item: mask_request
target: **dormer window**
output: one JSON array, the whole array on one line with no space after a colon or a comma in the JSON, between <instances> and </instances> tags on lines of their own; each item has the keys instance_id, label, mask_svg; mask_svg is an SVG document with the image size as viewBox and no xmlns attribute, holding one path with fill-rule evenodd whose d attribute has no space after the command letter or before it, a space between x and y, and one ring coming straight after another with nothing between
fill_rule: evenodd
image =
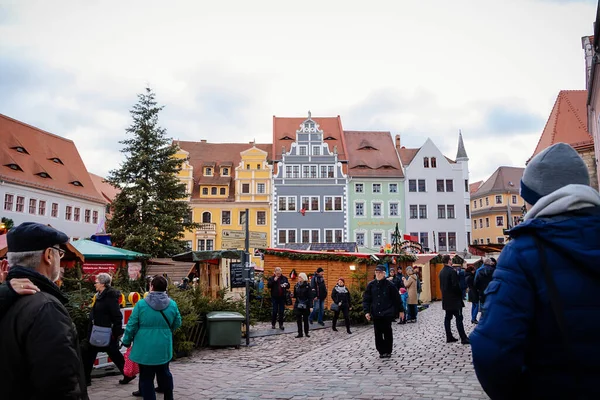
<instances>
[{"instance_id":1,"label":"dormer window","mask_svg":"<svg viewBox=\"0 0 600 400\"><path fill-rule=\"evenodd\" d=\"M19 165L14 163L4 165L6 166L13 170L18 171L23 171Z\"/></svg>"},{"instance_id":2,"label":"dormer window","mask_svg":"<svg viewBox=\"0 0 600 400\"><path fill-rule=\"evenodd\" d=\"M229 168L223 168L222 171L222 175L225 176L229 176Z\"/></svg>"},{"instance_id":3,"label":"dormer window","mask_svg":"<svg viewBox=\"0 0 600 400\"><path fill-rule=\"evenodd\" d=\"M75 186L79 187L83 187L83 186L80 181L73 181L69 183L72 184Z\"/></svg>"},{"instance_id":4,"label":"dormer window","mask_svg":"<svg viewBox=\"0 0 600 400\"><path fill-rule=\"evenodd\" d=\"M51 161L55 163L64 165L62 161L57 157L53 157L55 158L50 158Z\"/></svg>"},{"instance_id":5,"label":"dormer window","mask_svg":"<svg viewBox=\"0 0 600 400\"><path fill-rule=\"evenodd\" d=\"M48 173L44 172L39 172L41 173L35 174L43 178L46 178L51 179L50 175Z\"/></svg>"},{"instance_id":6,"label":"dormer window","mask_svg":"<svg viewBox=\"0 0 600 400\"><path fill-rule=\"evenodd\" d=\"M336 140L334 137L330 136L329 136L324 139L325 140Z\"/></svg>"},{"instance_id":7,"label":"dormer window","mask_svg":"<svg viewBox=\"0 0 600 400\"><path fill-rule=\"evenodd\" d=\"M20 153L29 154L24 147L20 146L15 146L17 147L12 147L12 149L13 149Z\"/></svg>"},{"instance_id":8,"label":"dormer window","mask_svg":"<svg viewBox=\"0 0 600 400\"><path fill-rule=\"evenodd\" d=\"M423 164L424 168L429 168L429 159L428 157L424 157L423 160Z\"/></svg>"},{"instance_id":9,"label":"dormer window","mask_svg":"<svg viewBox=\"0 0 600 400\"><path fill-rule=\"evenodd\" d=\"M434 157L432 157L431 160L431 168L436 168L437 166L436 158Z\"/></svg>"},{"instance_id":10,"label":"dormer window","mask_svg":"<svg viewBox=\"0 0 600 400\"><path fill-rule=\"evenodd\" d=\"M208 167L206 168L205 169L205 175L207 176L211 176L213 175L212 168Z\"/></svg>"}]
</instances>

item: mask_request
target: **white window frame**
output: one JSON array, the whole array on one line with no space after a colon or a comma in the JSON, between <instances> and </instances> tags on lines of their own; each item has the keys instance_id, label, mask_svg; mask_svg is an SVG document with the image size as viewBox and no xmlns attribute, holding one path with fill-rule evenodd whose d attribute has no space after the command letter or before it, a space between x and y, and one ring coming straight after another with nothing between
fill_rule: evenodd
<instances>
[{"instance_id":1,"label":"white window frame","mask_svg":"<svg viewBox=\"0 0 600 400\"><path fill-rule=\"evenodd\" d=\"M300 229L300 242L298 243L311 243L311 230L309 229ZM304 242L303 239L303 234L304 232L308 232L308 242Z\"/></svg>"},{"instance_id":2,"label":"white window frame","mask_svg":"<svg viewBox=\"0 0 600 400\"><path fill-rule=\"evenodd\" d=\"M355 183L355 193L364 193L364 184L362 183ZM360 190L358 190L358 187L360 187Z\"/></svg>"},{"instance_id":3,"label":"white window frame","mask_svg":"<svg viewBox=\"0 0 600 400\"><path fill-rule=\"evenodd\" d=\"M312 155L316 156L320 156L321 151L320 153L321 146L312 146Z\"/></svg>"},{"instance_id":4,"label":"white window frame","mask_svg":"<svg viewBox=\"0 0 600 400\"><path fill-rule=\"evenodd\" d=\"M266 183L259 182L257 183L256 184L256 193L259 194L265 194L266 192ZM261 184L262 186L262 192L261 189Z\"/></svg>"},{"instance_id":5,"label":"white window frame","mask_svg":"<svg viewBox=\"0 0 600 400\"><path fill-rule=\"evenodd\" d=\"M15 212L25 213L25 196L21 196L17 195L15 198ZM21 205L20 203L21 208L20 212L18 209L19 205L19 200L22 200Z\"/></svg>"},{"instance_id":6,"label":"white window frame","mask_svg":"<svg viewBox=\"0 0 600 400\"><path fill-rule=\"evenodd\" d=\"M311 243L319 243L321 240L320 230L318 229L311 229L310 232ZM316 232L317 234L317 240L315 241L313 241L313 233Z\"/></svg>"},{"instance_id":7,"label":"white window frame","mask_svg":"<svg viewBox=\"0 0 600 400\"><path fill-rule=\"evenodd\" d=\"M383 231L372 231L371 233L373 247L382 246L383 246L385 236ZM376 235L381 235L381 243L379 244L376 243Z\"/></svg>"},{"instance_id":8,"label":"white window frame","mask_svg":"<svg viewBox=\"0 0 600 400\"><path fill-rule=\"evenodd\" d=\"M296 196L279 196L277 202L277 211L280 212L296 212L298 209L297 199ZM281 199L285 199L285 209L280 209L279 207ZM294 199L294 205L295 207L292 211L289 206L291 197L292 198Z\"/></svg>"},{"instance_id":9,"label":"white window frame","mask_svg":"<svg viewBox=\"0 0 600 400\"><path fill-rule=\"evenodd\" d=\"M301 156L307 156L308 154L308 147L305 145L301 145L303 146L298 146L298 155Z\"/></svg>"},{"instance_id":10,"label":"white window frame","mask_svg":"<svg viewBox=\"0 0 600 400\"><path fill-rule=\"evenodd\" d=\"M388 215L391 217L400 217L401 215L399 202L394 201L388 203ZM395 205L396 207L396 214L392 214L392 206Z\"/></svg>"},{"instance_id":11,"label":"white window frame","mask_svg":"<svg viewBox=\"0 0 600 400\"><path fill-rule=\"evenodd\" d=\"M496 216L496 227L503 227L504 225L504 216ZM501 224L498 223L498 222L500 218Z\"/></svg>"},{"instance_id":12,"label":"white window frame","mask_svg":"<svg viewBox=\"0 0 600 400\"><path fill-rule=\"evenodd\" d=\"M389 183L388 186L388 192L391 193L398 193L398 184L396 183ZM395 186L395 191L392 191L392 186Z\"/></svg>"},{"instance_id":13,"label":"white window frame","mask_svg":"<svg viewBox=\"0 0 600 400\"><path fill-rule=\"evenodd\" d=\"M267 224L267 212L264 210L257 210L256 213L256 225L259 226L266 226ZM260 212L264 213L264 223L259 223L259 213L262 213Z\"/></svg>"},{"instance_id":14,"label":"white window frame","mask_svg":"<svg viewBox=\"0 0 600 400\"><path fill-rule=\"evenodd\" d=\"M497 239L496 243L500 244L504 244L506 240L505 237L498 237L495 239Z\"/></svg>"},{"instance_id":15,"label":"white window frame","mask_svg":"<svg viewBox=\"0 0 600 400\"><path fill-rule=\"evenodd\" d=\"M10 193L6 193L4 199L4 211L10 211L12 212L15 205L15 200L16 198L14 194ZM10 202L7 202L9 195L10 197ZM10 207L8 208L7 209L7 204L10 203Z\"/></svg>"},{"instance_id":16,"label":"white window frame","mask_svg":"<svg viewBox=\"0 0 600 400\"><path fill-rule=\"evenodd\" d=\"M60 208L59 203L53 203L55 202L51 203L50 213L50 217L53 218L59 218L60 214ZM54 211L54 205L56 205L56 215L52 215Z\"/></svg>"},{"instance_id":17,"label":"white window frame","mask_svg":"<svg viewBox=\"0 0 600 400\"><path fill-rule=\"evenodd\" d=\"M46 215L47 207L47 201L45 200L39 200L38 203L37 207L37 211L38 215L44 216ZM43 208L42 206L43 204Z\"/></svg>"},{"instance_id":18,"label":"white window frame","mask_svg":"<svg viewBox=\"0 0 600 400\"><path fill-rule=\"evenodd\" d=\"M342 196L324 196L323 201L323 208L325 212L338 212L343 211L343 200ZM326 209L327 199L331 199L331 204L332 208L333 209L329 210ZM336 199L340 199L340 209L336 209Z\"/></svg>"},{"instance_id":19,"label":"white window frame","mask_svg":"<svg viewBox=\"0 0 600 400\"><path fill-rule=\"evenodd\" d=\"M381 185L382 187L381 183L373 183L372 186L372 193L381 193ZM379 190L377 191L375 191L375 187L378 186Z\"/></svg>"},{"instance_id":20,"label":"white window frame","mask_svg":"<svg viewBox=\"0 0 600 400\"><path fill-rule=\"evenodd\" d=\"M231 225L231 219L232 211L230 210L221 210L221 225ZM224 213L227 212L229 213L229 221L228 223L224 222L223 216L224 217L223 213Z\"/></svg>"},{"instance_id":21,"label":"white window frame","mask_svg":"<svg viewBox=\"0 0 600 400\"><path fill-rule=\"evenodd\" d=\"M364 218L365 216L365 202L363 201L355 201L354 204L354 215L355 217ZM362 214L359 215L357 212L357 207L360 203L362 206Z\"/></svg>"},{"instance_id":22,"label":"white window frame","mask_svg":"<svg viewBox=\"0 0 600 400\"><path fill-rule=\"evenodd\" d=\"M373 201L371 204L371 214L373 218L383 218L384 216L383 206L383 202L381 201ZM376 205L380 206L379 207L379 213L377 216L375 212Z\"/></svg>"},{"instance_id":23,"label":"white window frame","mask_svg":"<svg viewBox=\"0 0 600 400\"><path fill-rule=\"evenodd\" d=\"M354 236L354 240L357 244L358 247L366 247L367 245L366 236L367 238L366 232L362 231L356 232L355 230ZM362 235L362 243L361 245L358 241L358 236L361 235Z\"/></svg>"}]
</instances>

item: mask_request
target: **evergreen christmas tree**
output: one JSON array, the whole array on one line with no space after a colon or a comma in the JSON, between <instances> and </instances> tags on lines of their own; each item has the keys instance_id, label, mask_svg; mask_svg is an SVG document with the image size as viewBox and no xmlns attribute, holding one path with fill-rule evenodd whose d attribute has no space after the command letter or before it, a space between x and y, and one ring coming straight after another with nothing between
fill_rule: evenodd
<instances>
[{"instance_id":1,"label":"evergreen christmas tree","mask_svg":"<svg viewBox=\"0 0 600 400\"><path fill-rule=\"evenodd\" d=\"M179 147L166 137L166 130L159 126L158 116L163 107L157 106L154 92L147 87L145 93L138 95L138 102L130 112L133 119L131 126L125 131L133 137L119 142L125 146L121 151L126 154L126 159L119 168L111 171L106 181L121 190L113 202L114 212L108 224L108 231L114 245L158 257L168 257L186 250L185 242L182 241L184 232L199 227L188 218L192 211L184 200L187 196L185 184L181 183L176 176L185 160L173 158Z\"/></svg>"}]
</instances>

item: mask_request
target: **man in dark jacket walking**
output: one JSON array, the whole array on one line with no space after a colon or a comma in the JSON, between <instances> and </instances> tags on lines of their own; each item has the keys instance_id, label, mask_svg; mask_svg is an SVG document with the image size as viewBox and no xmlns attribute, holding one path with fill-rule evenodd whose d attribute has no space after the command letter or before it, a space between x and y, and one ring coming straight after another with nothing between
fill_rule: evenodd
<instances>
[{"instance_id":1,"label":"man in dark jacket walking","mask_svg":"<svg viewBox=\"0 0 600 400\"><path fill-rule=\"evenodd\" d=\"M600 195L591 187L587 167L577 152L567 144L558 143L537 154L526 167L521 182L521 195L527 204L528 210L523 222L509 231L511 239L503 249L491 282L487 289L483 315L471 336L474 368L482 387L492 399L534 398L543 399L600 399L600 387L596 381L600 373L600 295Z\"/></svg>"},{"instance_id":2,"label":"man in dark jacket walking","mask_svg":"<svg viewBox=\"0 0 600 400\"><path fill-rule=\"evenodd\" d=\"M442 306L445 311L444 327L446 334L446 339L447 343L455 342L459 341L452 335L451 328L451 321L453 317L456 319L456 324L460 339L462 344L469 344L469 340L465 332L463 322L463 315L462 311L464 304L462 297L462 293L459 282L459 277L456 271L452 266L451 257L445 254L442 258L444 266L439 275L439 279L442 295Z\"/></svg>"},{"instance_id":3,"label":"man in dark jacket walking","mask_svg":"<svg viewBox=\"0 0 600 400\"><path fill-rule=\"evenodd\" d=\"M493 259L489 258L484 260L484 264L479 268L477 269L474 280L474 286L477 291L477 294L481 305L485 304L485 291L492 280L492 277L496 267Z\"/></svg>"},{"instance_id":4,"label":"man in dark jacket walking","mask_svg":"<svg viewBox=\"0 0 600 400\"><path fill-rule=\"evenodd\" d=\"M323 326L324 324L323 320L324 314L324 301L328 295L326 285L324 278L324 272L323 268L319 267L316 272L311 281L310 286L313 292L314 296L314 306L313 310L309 316L309 323L313 324L316 314L318 319L318 323Z\"/></svg>"},{"instance_id":5,"label":"man in dark jacket walking","mask_svg":"<svg viewBox=\"0 0 600 400\"><path fill-rule=\"evenodd\" d=\"M392 321L399 316L401 320L404 318L404 308L397 288L389 280L385 279L385 267L382 265L378 265L375 270L375 280L369 282L363 295L363 309L365 313L365 317L369 321L373 320L375 337L375 344L381 358L390 358L391 356L393 345Z\"/></svg>"},{"instance_id":6,"label":"man in dark jacket walking","mask_svg":"<svg viewBox=\"0 0 600 400\"><path fill-rule=\"evenodd\" d=\"M7 239L8 249L7 257L11 268L6 279L10 281L17 278L27 278L41 290L36 294L18 297L6 312L0 322L0 382L3 399L88 399L76 330L64 305L67 300L54 283L60 276L60 259L65 252L59 246L67 242L68 238L65 234L45 225L34 223L24 223L8 231Z\"/></svg>"},{"instance_id":7,"label":"man in dark jacket walking","mask_svg":"<svg viewBox=\"0 0 600 400\"><path fill-rule=\"evenodd\" d=\"M268 279L267 287L271 290L272 312L272 329L276 329L276 321L278 320L280 329L284 331L284 324L283 326L286 295L289 288L289 280L282 274L282 270L280 267L276 267L273 276Z\"/></svg>"}]
</instances>

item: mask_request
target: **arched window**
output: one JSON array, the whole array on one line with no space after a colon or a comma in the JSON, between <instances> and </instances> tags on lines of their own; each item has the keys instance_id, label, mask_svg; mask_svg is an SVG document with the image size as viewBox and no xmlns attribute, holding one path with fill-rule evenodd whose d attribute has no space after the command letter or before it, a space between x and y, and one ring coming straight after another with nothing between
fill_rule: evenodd
<instances>
[{"instance_id":1,"label":"arched window","mask_svg":"<svg viewBox=\"0 0 600 400\"><path fill-rule=\"evenodd\" d=\"M202 222L205 223L211 223L211 213L207 211L202 213Z\"/></svg>"},{"instance_id":2,"label":"arched window","mask_svg":"<svg viewBox=\"0 0 600 400\"><path fill-rule=\"evenodd\" d=\"M423 161L424 168L429 168L429 158L424 156Z\"/></svg>"},{"instance_id":3,"label":"arched window","mask_svg":"<svg viewBox=\"0 0 600 400\"><path fill-rule=\"evenodd\" d=\"M436 158L434 157L432 157L431 160L431 168L436 168L437 166Z\"/></svg>"}]
</instances>

